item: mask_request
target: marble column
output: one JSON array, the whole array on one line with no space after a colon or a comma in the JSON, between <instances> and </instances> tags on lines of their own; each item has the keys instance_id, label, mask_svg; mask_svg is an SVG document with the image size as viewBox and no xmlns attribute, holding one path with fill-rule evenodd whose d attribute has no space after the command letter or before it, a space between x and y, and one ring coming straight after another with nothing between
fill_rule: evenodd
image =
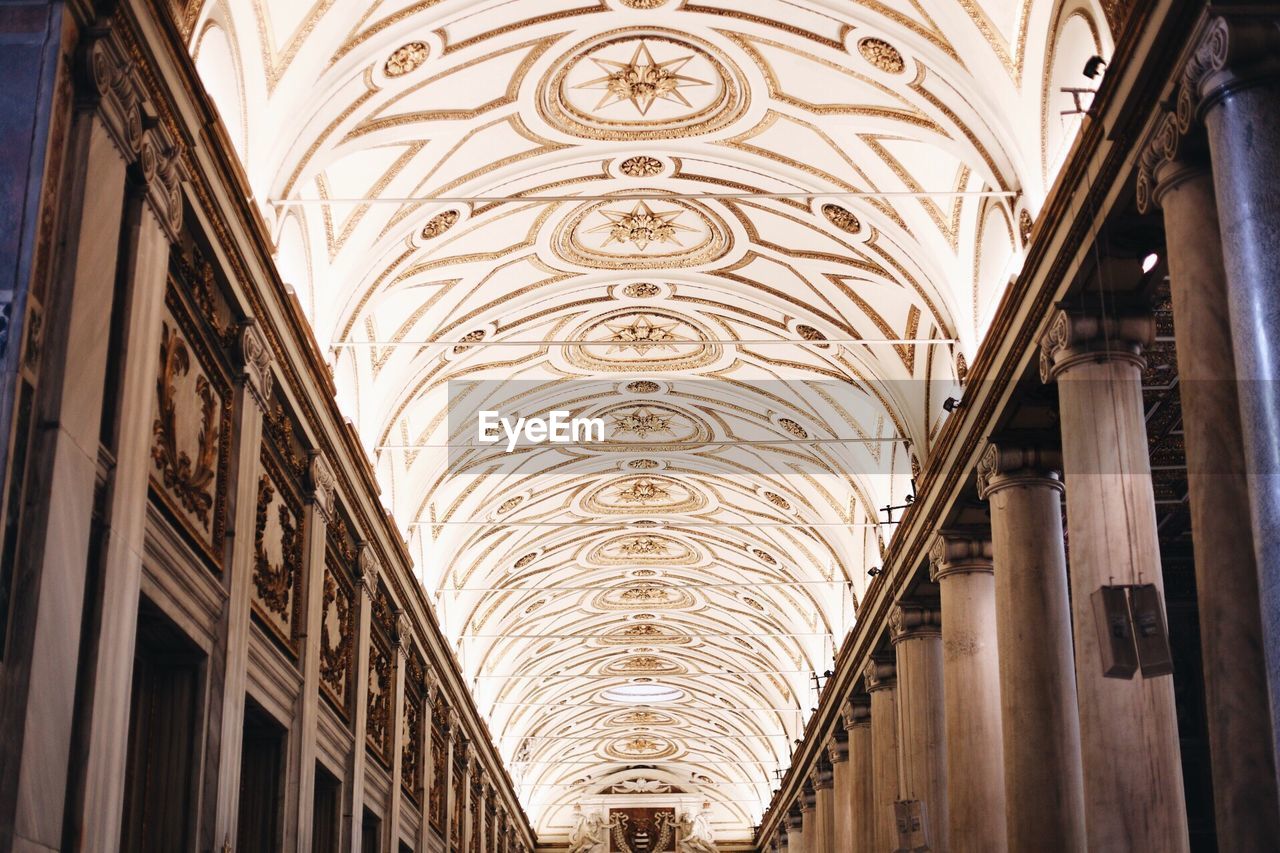
<instances>
[{"instance_id":1,"label":"marble column","mask_svg":"<svg viewBox=\"0 0 1280 853\"><path fill-rule=\"evenodd\" d=\"M382 569L376 553L368 543L360 543L357 583L361 594L357 595L356 639L354 679L353 746L348 765L348 778L344 790L343 836L349 840L349 853L361 853L362 827L365 797L365 777L368 752L367 745L368 699L372 609L373 601L378 591L379 579Z\"/></svg>"},{"instance_id":2,"label":"marble column","mask_svg":"<svg viewBox=\"0 0 1280 853\"><path fill-rule=\"evenodd\" d=\"M842 802L842 810L848 813L848 841L842 841L839 850L850 850L854 853L869 853L876 849L874 841L875 813L873 779L871 700L869 695L862 693L853 696L842 708L842 721L846 730L847 774L849 778L848 795Z\"/></svg>"},{"instance_id":3,"label":"marble column","mask_svg":"<svg viewBox=\"0 0 1280 853\"><path fill-rule=\"evenodd\" d=\"M1161 115L1151 135L1141 149L1138 200L1143 213L1156 204L1163 209L1186 453L1208 732L1210 742L1216 829L1220 850L1263 849L1280 837L1280 816L1274 751L1257 747L1272 738L1253 530L1241 522L1251 514L1224 264L1213 181L1203 149L1202 129L1194 126L1184 134L1174 113Z\"/></svg>"},{"instance_id":4,"label":"marble column","mask_svg":"<svg viewBox=\"0 0 1280 853\"><path fill-rule=\"evenodd\" d=\"M403 720L406 697L405 684L406 656L413 641L408 632L408 618L398 611L395 618L393 696L388 724L391 736L391 763L389 799L385 811L386 817L385 824L388 849L398 852L401 835L400 827L404 796L400 779L403 765Z\"/></svg>"},{"instance_id":5,"label":"marble column","mask_svg":"<svg viewBox=\"0 0 1280 853\"><path fill-rule=\"evenodd\" d=\"M864 669L864 681L870 697L871 795L873 803L872 824L872 849L879 852L895 850L899 846L894 803L898 799L899 781L896 665L892 655L875 654Z\"/></svg>"},{"instance_id":6,"label":"marble column","mask_svg":"<svg viewBox=\"0 0 1280 853\"><path fill-rule=\"evenodd\" d=\"M153 403L159 359L162 309L169 261L170 238L151 204L143 203L129 217L128 295L124 305L124 337L129 343L122 357L115 437L115 465L111 473L110 499L102 520L107 529L98 609L99 628L92 660L93 688L83 710L90 723L84 761L84 795L79 817L82 850L115 850L120 843L135 648L143 559L147 498L152 440ZM145 194L145 185L134 189Z\"/></svg>"},{"instance_id":7,"label":"marble column","mask_svg":"<svg viewBox=\"0 0 1280 853\"><path fill-rule=\"evenodd\" d=\"M285 847L310 850L314 824L313 817L318 718L320 705L319 678L323 612L323 592L327 528L334 511L336 482L329 466L318 453L311 458L309 467L310 493L306 504L303 596L306 603L302 618L304 626L301 653L302 682L294 710L289 741L291 771L287 778L299 780L292 788L293 799L286 810Z\"/></svg>"},{"instance_id":8,"label":"marble column","mask_svg":"<svg viewBox=\"0 0 1280 853\"><path fill-rule=\"evenodd\" d=\"M891 640L896 652L899 774L899 801L919 801L927 845L936 853L948 852L947 832L948 820L941 611L935 602L902 601L890 612Z\"/></svg>"},{"instance_id":9,"label":"marble column","mask_svg":"<svg viewBox=\"0 0 1280 853\"><path fill-rule=\"evenodd\" d=\"M1082 853L1086 849L1083 778L1061 501L1060 453L1032 447L990 444L978 465L979 494L990 505L996 629L999 667L1007 841L1011 851L1034 849L1062 853Z\"/></svg>"},{"instance_id":10,"label":"marble column","mask_svg":"<svg viewBox=\"0 0 1280 853\"><path fill-rule=\"evenodd\" d=\"M207 810L202 832L202 847L216 850L233 843L236 837L250 622L251 569L254 558L253 532L257 502L250 500L237 501L232 520L232 530L247 533L233 536L229 571L223 572L226 596L209 662L209 720L207 725L205 783ZM244 366L237 393L236 410L238 414L229 494L247 494L258 477L263 420L270 407L273 357L257 324L249 321L241 330L240 348Z\"/></svg>"},{"instance_id":11,"label":"marble column","mask_svg":"<svg viewBox=\"0 0 1280 853\"><path fill-rule=\"evenodd\" d=\"M942 661L945 704L946 764L947 777L957 781L947 787L948 823L946 829L952 853L994 853L1008 849L1004 822L996 818L1006 813L995 597L991 543L986 533L942 531L936 539L930 553L931 578L939 585L942 611Z\"/></svg>"},{"instance_id":12,"label":"marble column","mask_svg":"<svg viewBox=\"0 0 1280 853\"><path fill-rule=\"evenodd\" d=\"M1141 389L1142 351L1155 331L1150 315L1108 316L1059 310L1041 342L1041 376L1058 384L1071 554L1069 565L1083 764L1087 841L1090 850L1138 849L1177 853L1189 848L1172 677L1134 677L1130 679L1104 678L1100 636L1093 608L1093 593L1105 584L1154 584L1163 600L1163 583Z\"/></svg>"},{"instance_id":13,"label":"marble column","mask_svg":"<svg viewBox=\"0 0 1280 853\"><path fill-rule=\"evenodd\" d=\"M805 818L803 803L804 796L802 792L799 797L800 802L794 804L788 814L787 853L809 853L805 840L804 830Z\"/></svg>"},{"instance_id":14,"label":"marble column","mask_svg":"<svg viewBox=\"0 0 1280 853\"><path fill-rule=\"evenodd\" d=\"M812 829L806 829L806 837L809 842L810 853L834 853L834 783L833 768L820 757L810 775L810 780L814 793L814 806L809 816L812 820Z\"/></svg>"},{"instance_id":15,"label":"marble column","mask_svg":"<svg viewBox=\"0 0 1280 853\"><path fill-rule=\"evenodd\" d=\"M832 793L833 805L833 814L832 827L833 841L829 853L849 853L853 850L852 841L852 816L850 787L852 782L849 773L847 734L845 728L838 724L831 736L826 749L827 757L831 764L833 779Z\"/></svg>"},{"instance_id":16,"label":"marble column","mask_svg":"<svg viewBox=\"0 0 1280 853\"><path fill-rule=\"evenodd\" d=\"M1276 73L1276 57L1280 50L1280 15L1274 6L1252 14L1246 9L1205 16L1192 42L1197 45L1183 76L1177 103L1177 117L1184 132L1197 117L1207 128L1219 222L1246 465L1270 697L1273 765L1280 766L1280 661L1280 439L1280 276L1280 242L1276 235L1280 214L1280 187L1275 170L1280 158L1280 77Z\"/></svg>"}]
</instances>

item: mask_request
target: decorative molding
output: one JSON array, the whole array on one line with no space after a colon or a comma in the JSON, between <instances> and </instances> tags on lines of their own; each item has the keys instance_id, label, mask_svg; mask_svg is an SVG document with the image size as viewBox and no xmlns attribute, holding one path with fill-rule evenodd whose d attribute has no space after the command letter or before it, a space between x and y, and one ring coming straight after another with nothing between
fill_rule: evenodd
<instances>
[{"instance_id":1,"label":"decorative molding","mask_svg":"<svg viewBox=\"0 0 1280 853\"><path fill-rule=\"evenodd\" d=\"M864 666L863 675L866 689L870 694L883 689L893 689L896 685L896 662L891 655L882 655L878 654L871 657Z\"/></svg>"},{"instance_id":2,"label":"decorative molding","mask_svg":"<svg viewBox=\"0 0 1280 853\"><path fill-rule=\"evenodd\" d=\"M313 491L316 504L327 521L333 521L335 508L336 478L330 466L318 452L310 459L309 474L310 485Z\"/></svg>"},{"instance_id":3,"label":"decorative molding","mask_svg":"<svg viewBox=\"0 0 1280 853\"><path fill-rule=\"evenodd\" d=\"M849 730L857 727L869 725L871 716L870 694L856 694L840 706L841 718L845 729ZM869 661L868 670L877 664ZM868 685L870 682L870 676L868 676Z\"/></svg>"},{"instance_id":4,"label":"decorative molding","mask_svg":"<svg viewBox=\"0 0 1280 853\"><path fill-rule=\"evenodd\" d=\"M1239 9L1211 15L1202 20L1199 31L1192 39L1195 47L1185 67L1176 101L1176 114L1180 128L1185 133L1195 120L1203 120L1205 114L1222 99L1233 93L1276 77L1280 72L1280 57L1275 48L1280 22L1280 10L1273 8L1257 10Z\"/></svg>"},{"instance_id":5,"label":"decorative molding","mask_svg":"<svg viewBox=\"0 0 1280 853\"><path fill-rule=\"evenodd\" d=\"M993 555L991 539L988 533L976 531L951 531L943 530L938 533L929 551L930 578L935 582L952 574L971 573L993 573Z\"/></svg>"},{"instance_id":6,"label":"decorative molding","mask_svg":"<svg viewBox=\"0 0 1280 853\"><path fill-rule=\"evenodd\" d=\"M1063 491L1061 451L1056 448L1050 448L1037 445L992 443L985 449L977 466L977 482L980 499L987 500L999 490L1013 486L1022 485L1055 488L1059 491Z\"/></svg>"},{"instance_id":7,"label":"decorative molding","mask_svg":"<svg viewBox=\"0 0 1280 853\"><path fill-rule=\"evenodd\" d=\"M832 767L820 761L810 771L810 782L815 791L832 789L834 781L834 775Z\"/></svg>"},{"instance_id":8,"label":"decorative molding","mask_svg":"<svg viewBox=\"0 0 1280 853\"><path fill-rule=\"evenodd\" d=\"M1204 133L1184 130L1173 111L1165 110L1138 148L1139 171L1136 182L1136 202L1139 212L1145 214L1160 206L1163 195L1188 179L1206 173L1210 167L1207 154L1207 143Z\"/></svg>"},{"instance_id":9,"label":"decorative molding","mask_svg":"<svg viewBox=\"0 0 1280 853\"><path fill-rule=\"evenodd\" d=\"M129 172L171 242L178 242L183 220L183 203L181 186L184 176L181 145L157 119L147 103L145 89L126 48L116 31L109 27L93 27L86 31L77 56L78 98L81 107L94 109L129 167Z\"/></svg>"},{"instance_id":10,"label":"decorative molding","mask_svg":"<svg viewBox=\"0 0 1280 853\"><path fill-rule=\"evenodd\" d=\"M1040 375L1043 382L1051 382L1070 369L1081 364L1109 361L1128 361L1142 369L1146 363L1141 351L1155 339L1155 319L1148 313L1105 315L1098 312L1074 312L1059 308L1040 342Z\"/></svg>"},{"instance_id":11,"label":"decorative molding","mask_svg":"<svg viewBox=\"0 0 1280 853\"><path fill-rule=\"evenodd\" d=\"M372 601L376 595L380 576L382 572L381 563L373 547L368 542L361 542L359 546L359 554L357 570L357 583L364 594Z\"/></svg>"},{"instance_id":12,"label":"decorative molding","mask_svg":"<svg viewBox=\"0 0 1280 853\"><path fill-rule=\"evenodd\" d=\"M921 601L899 601L891 611L890 619L891 631L891 642L895 645L905 640L941 636L942 611L936 601L927 602Z\"/></svg>"},{"instance_id":13,"label":"decorative molding","mask_svg":"<svg viewBox=\"0 0 1280 853\"><path fill-rule=\"evenodd\" d=\"M274 356L257 322L251 318L242 323L240 334L240 352L244 367L243 377L252 397L263 413L268 412L273 383L273 372Z\"/></svg>"}]
</instances>

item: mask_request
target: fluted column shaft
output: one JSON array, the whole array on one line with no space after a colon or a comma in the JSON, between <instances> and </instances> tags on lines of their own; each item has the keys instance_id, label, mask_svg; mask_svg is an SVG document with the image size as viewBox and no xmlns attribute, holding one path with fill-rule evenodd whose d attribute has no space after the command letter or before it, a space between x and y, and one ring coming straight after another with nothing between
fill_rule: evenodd
<instances>
[{"instance_id":1,"label":"fluted column shaft","mask_svg":"<svg viewBox=\"0 0 1280 853\"><path fill-rule=\"evenodd\" d=\"M1176 114L1184 131L1196 116L1206 125L1214 180L1241 419L1260 598L1271 713L1273 766L1280 768L1280 659L1280 282L1280 242L1275 234L1280 217L1280 185L1274 169L1280 158L1280 77L1277 73L1277 58L1280 54L1280 15L1265 6L1257 16L1244 11L1206 17L1180 88Z\"/></svg>"},{"instance_id":2,"label":"fluted column shaft","mask_svg":"<svg viewBox=\"0 0 1280 853\"><path fill-rule=\"evenodd\" d=\"M1187 138L1173 113L1165 113L1142 152L1139 202L1150 200L1163 208L1185 440L1207 721L1211 755L1216 830L1220 849L1263 849L1280 836L1280 815L1273 750L1257 748L1272 738L1253 530L1243 522L1251 513L1224 265L1213 179L1200 149L1198 128Z\"/></svg>"},{"instance_id":3,"label":"fluted column shaft","mask_svg":"<svg viewBox=\"0 0 1280 853\"><path fill-rule=\"evenodd\" d=\"M858 853L869 853L876 849L874 839L875 817L872 747L871 702L869 695L857 694L847 703L843 712L846 731L847 770L850 783L845 807L849 814L849 840L843 847Z\"/></svg>"},{"instance_id":4,"label":"fluted column shaft","mask_svg":"<svg viewBox=\"0 0 1280 853\"><path fill-rule=\"evenodd\" d=\"M1030 849L1076 853L1086 850L1083 781L1061 501L1063 483L1056 468L1060 456L1023 448L989 445L979 467L980 495L990 502L996 635L998 648L1005 790L1007 844L1012 852Z\"/></svg>"},{"instance_id":5,"label":"fluted column shaft","mask_svg":"<svg viewBox=\"0 0 1280 853\"><path fill-rule=\"evenodd\" d=\"M899 800L920 801L926 843L937 853L948 852L947 831L948 820L942 641L940 624L941 614L937 606L901 602L895 609L891 618L893 645L896 653L898 693Z\"/></svg>"},{"instance_id":6,"label":"fluted column shaft","mask_svg":"<svg viewBox=\"0 0 1280 853\"><path fill-rule=\"evenodd\" d=\"M834 853L834 797L832 768L819 761L818 765L811 774L811 781L814 791L814 806L807 819L812 818L812 827L806 829L806 837L809 842L810 853Z\"/></svg>"},{"instance_id":7,"label":"fluted column shaft","mask_svg":"<svg viewBox=\"0 0 1280 853\"><path fill-rule=\"evenodd\" d=\"M1087 837L1089 850L1157 850L1175 853L1189 848L1172 677L1105 678L1099 629L1093 609L1093 593L1104 585L1153 583L1163 599L1163 585L1141 389L1142 349L1155 332L1150 316L1106 316L1058 312L1042 344L1042 377L1058 381L1071 551L1070 570L1083 763Z\"/></svg>"},{"instance_id":8,"label":"fluted column shaft","mask_svg":"<svg viewBox=\"0 0 1280 853\"><path fill-rule=\"evenodd\" d=\"M1002 756L1002 732L994 586L990 540L984 535L942 533L937 539L931 553L931 576L939 585L943 615L942 634L942 663L945 704L946 754L947 777L955 781L947 787L948 823L946 828L952 853L991 853L1007 850L1005 826L996 817L1006 812Z\"/></svg>"},{"instance_id":9,"label":"fluted column shaft","mask_svg":"<svg viewBox=\"0 0 1280 853\"><path fill-rule=\"evenodd\" d=\"M864 680L870 696L871 782L873 807L872 818L872 849L876 851L888 851L896 849L898 841L894 806L899 790L896 666L891 656L874 656L866 667Z\"/></svg>"},{"instance_id":10,"label":"fluted column shaft","mask_svg":"<svg viewBox=\"0 0 1280 853\"><path fill-rule=\"evenodd\" d=\"M849 773L849 766L846 730L841 726L836 727L827 746L827 754L832 766L833 782L833 815L832 826L833 840L830 853L851 853L855 850L852 840L853 813L851 792L852 780Z\"/></svg>"}]
</instances>

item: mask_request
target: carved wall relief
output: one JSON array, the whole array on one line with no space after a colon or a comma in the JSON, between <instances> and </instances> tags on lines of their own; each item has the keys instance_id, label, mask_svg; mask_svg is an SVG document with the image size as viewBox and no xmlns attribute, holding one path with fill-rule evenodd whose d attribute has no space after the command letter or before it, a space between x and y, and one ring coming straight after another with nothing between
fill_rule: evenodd
<instances>
[{"instance_id":1,"label":"carved wall relief","mask_svg":"<svg viewBox=\"0 0 1280 853\"><path fill-rule=\"evenodd\" d=\"M356 558L356 551L346 523L340 513L329 526L323 582L319 672L322 691L344 719L350 719L351 697L351 673L354 656L356 611L355 588L351 572Z\"/></svg>"},{"instance_id":2,"label":"carved wall relief","mask_svg":"<svg viewBox=\"0 0 1280 853\"><path fill-rule=\"evenodd\" d=\"M163 318L155 398L152 405L151 492L217 571L223 566L227 505L227 478L232 420L232 397L230 385L184 308L171 281L166 297L166 309Z\"/></svg>"},{"instance_id":3,"label":"carved wall relief","mask_svg":"<svg viewBox=\"0 0 1280 853\"><path fill-rule=\"evenodd\" d=\"M423 714L427 711L425 689L425 664L416 649L411 649L406 657L405 668L405 688L404 709L401 720L401 785L407 796L416 804L422 805L422 783L421 774L423 755Z\"/></svg>"},{"instance_id":4,"label":"carved wall relief","mask_svg":"<svg viewBox=\"0 0 1280 853\"><path fill-rule=\"evenodd\" d=\"M300 497L284 475L273 455L264 447L261 454L261 472L258 479L254 537L254 562L252 571L251 596L254 615L290 653L296 655L299 643L298 632L303 601L303 562L304 522Z\"/></svg>"}]
</instances>

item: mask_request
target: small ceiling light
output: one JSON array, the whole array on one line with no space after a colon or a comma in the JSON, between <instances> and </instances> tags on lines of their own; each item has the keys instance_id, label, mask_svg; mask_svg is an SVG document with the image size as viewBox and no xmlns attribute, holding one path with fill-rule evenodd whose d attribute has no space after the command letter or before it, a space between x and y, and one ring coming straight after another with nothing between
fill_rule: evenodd
<instances>
[{"instance_id":1,"label":"small ceiling light","mask_svg":"<svg viewBox=\"0 0 1280 853\"><path fill-rule=\"evenodd\" d=\"M1142 263L1142 272L1145 274L1150 273L1156 266L1159 262L1159 255L1155 253L1151 253L1146 255Z\"/></svg>"},{"instance_id":2,"label":"small ceiling light","mask_svg":"<svg viewBox=\"0 0 1280 853\"><path fill-rule=\"evenodd\" d=\"M1083 69L1084 76L1094 80L1107 64L1102 57L1095 55L1090 58L1086 63Z\"/></svg>"}]
</instances>

